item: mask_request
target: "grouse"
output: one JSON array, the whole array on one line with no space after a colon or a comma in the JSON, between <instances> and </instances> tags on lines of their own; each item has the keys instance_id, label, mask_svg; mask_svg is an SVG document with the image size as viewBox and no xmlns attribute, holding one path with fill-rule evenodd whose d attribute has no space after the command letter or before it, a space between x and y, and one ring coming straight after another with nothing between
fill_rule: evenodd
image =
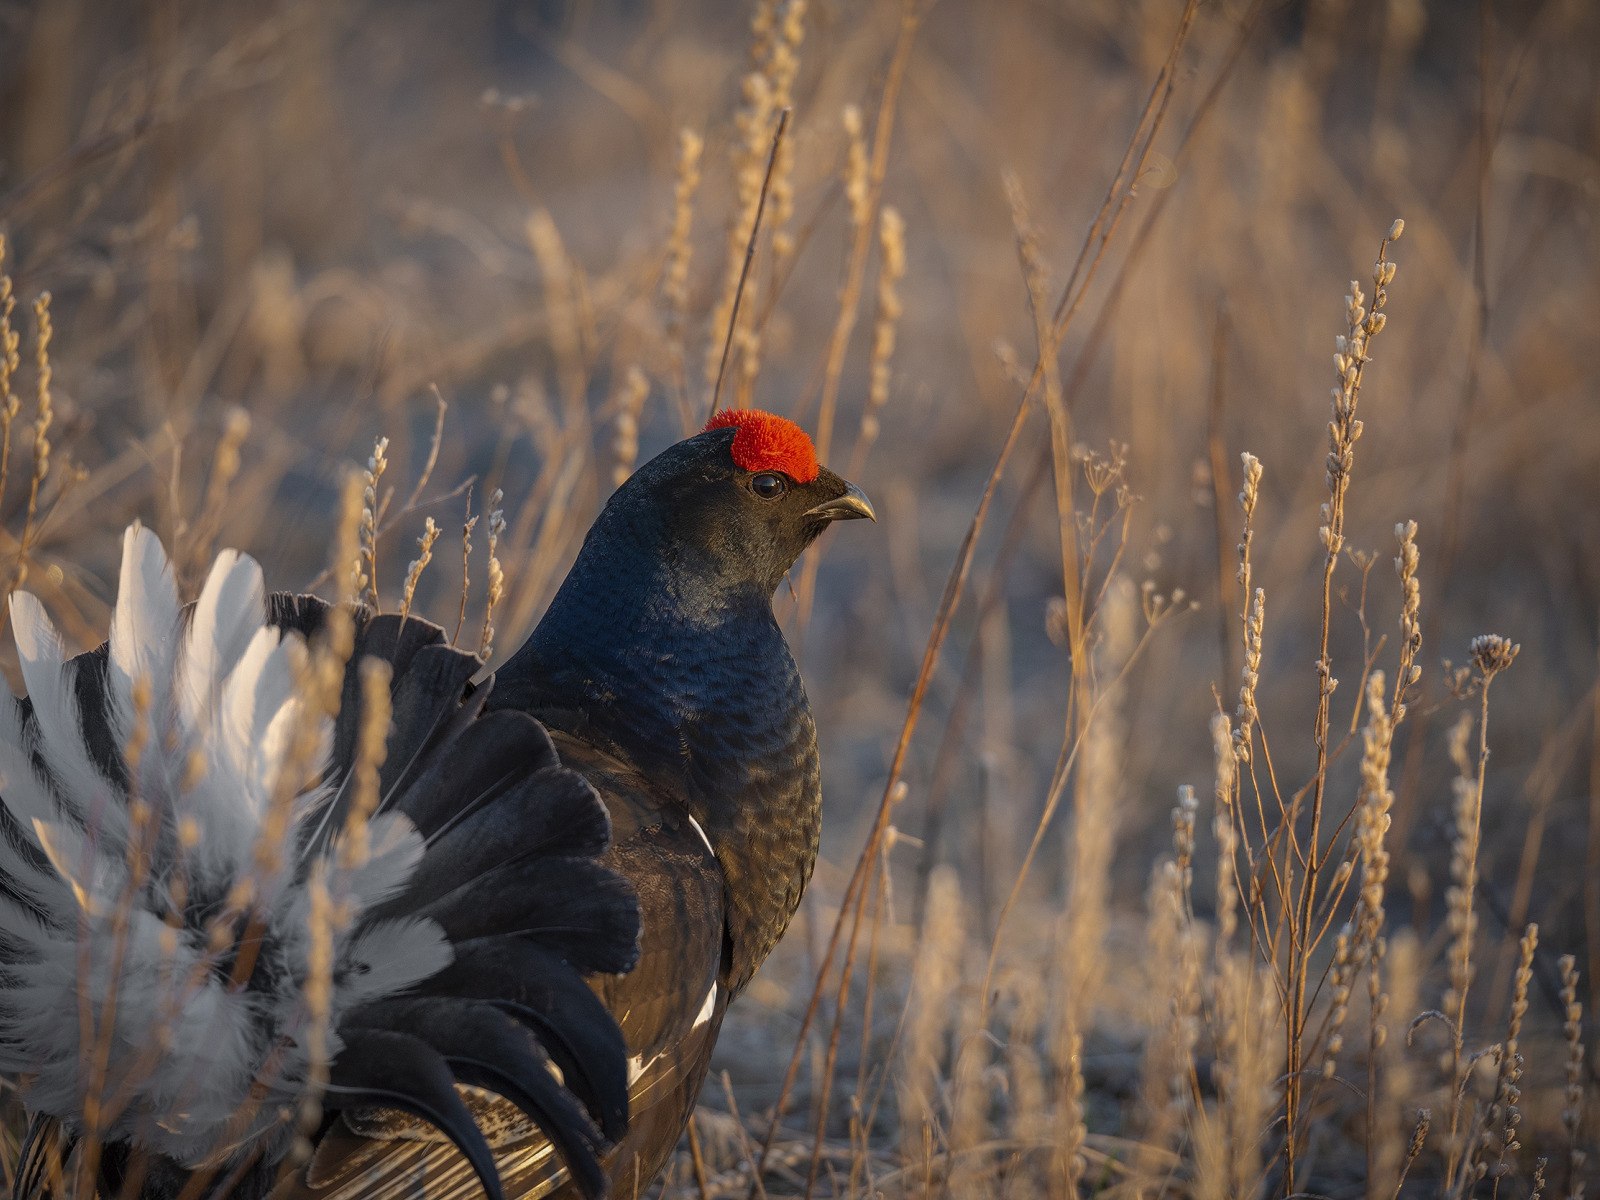
<instances>
[{"instance_id":1,"label":"grouse","mask_svg":"<svg viewBox=\"0 0 1600 1200\"><path fill-rule=\"evenodd\" d=\"M40 1196L74 1142L98 1136L101 1195L277 1197L281 1200L636 1195L654 1178L688 1121L725 1011L784 932L814 866L821 813L816 735L803 685L771 609L773 594L797 558L833 520L875 515L861 491L820 465L808 436L787 419L731 410L640 468L608 501L535 633L494 676L473 684L477 663L428 622L358 611L337 720L305 715L306 645L327 640L333 609L310 597L264 596L254 562L224 553L191 611L181 611L160 544L146 530L130 529L109 645L67 663L38 603L19 593L12 611L28 694L0 717L0 1072L21 1081L33 1117L15 1194ZM387 664L392 721L369 824L357 820L364 660ZM326 1029L326 1085L308 1159L290 1158L298 1100L313 1072L315 1028ZM80 1056L120 1103L88 1112ZM281 866L259 851L290 792ZM294 729L310 723L321 735L309 763L296 758ZM336 918L320 943L307 916L333 896Z\"/></svg>"}]
</instances>

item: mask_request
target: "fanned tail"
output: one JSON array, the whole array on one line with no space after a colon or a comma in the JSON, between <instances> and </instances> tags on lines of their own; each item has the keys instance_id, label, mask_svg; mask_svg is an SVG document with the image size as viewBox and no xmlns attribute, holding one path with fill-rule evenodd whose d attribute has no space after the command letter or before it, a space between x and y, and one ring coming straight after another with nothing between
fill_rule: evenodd
<instances>
[{"instance_id":1,"label":"fanned tail","mask_svg":"<svg viewBox=\"0 0 1600 1200\"><path fill-rule=\"evenodd\" d=\"M158 538L136 525L128 530L109 644L69 660L41 604L24 593L12 598L12 617L27 699L0 698L0 1073L20 1084L34 1120L17 1180L17 1197L43 1195L69 1146L100 1148L99 1187L140 1177L146 1197L173 1193L200 1172L203 1195L262 1195L290 1148L324 1046L323 1126L354 1110L398 1110L435 1127L471 1160L488 1196L501 1197L493 1159L461 1087L483 1087L511 1101L545 1132L588 1194L604 1190L599 1158L627 1126L626 1053L615 1023L582 981L590 973L627 971L636 953L638 907L626 883L596 860L610 842L607 814L587 782L560 765L542 726L524 714L482 711L488 688L469 685L478 663L425 620L359 613L337 718L327 718L312 699L305 665L333 610L313 597L266 596L257 564L230 551L219 556L195 605L185 611ZM377 799L359 854L351 851L364 658L389 665L390 725Z\"/></svg>"}]
</instances>

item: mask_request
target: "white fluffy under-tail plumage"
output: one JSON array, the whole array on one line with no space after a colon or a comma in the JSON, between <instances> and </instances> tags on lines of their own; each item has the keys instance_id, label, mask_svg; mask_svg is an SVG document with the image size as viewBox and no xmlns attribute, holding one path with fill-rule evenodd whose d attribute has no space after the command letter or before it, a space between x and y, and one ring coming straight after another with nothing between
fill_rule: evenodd
<instances>
[{"instance_id":1,"label":"white fluffy under-tail plumage","mask_svg":"<svg viewBox=\"0 0 1600 1200\"><path fill-rule=\"evenodd\" d=\"M458 1148L492 1200L502 1195L495 1153L460 1087L484 1087L506 1098L543 1132L586 1196L604 1192L603 1154L627 1128L627 1073L622 1035L584 977L628 970L637 956L638 904L624 880L600 861L610 841L609 817L591 786L560 764L546 731L527 713L485 710L491 681L471 685L480 663L419 617L351 611L354 655L343 671L340 712L330 720L327 661L307 660L335 610L311 596L265 595L257 564L231 551L219 556L194 607L185 612L160 541L137 525L128 531L109 645L69 660L40 603L25 593L12 598L13 626L28 698L0 698L0 1073L19 1084L34 1119L17 1189L32 1200L61 1154L101 1146L97 1186L119 1195L142 1170L141 1200L199 1194L262 1197L278 1173L305 1098L326 1066L319 1136L362 1110L400 1110ZM378 786L378 809L350 845L353 792L366 658L385 663L390 681L387 755L364 774Z\"/></svg>"},{"instance_id":2,"label":"white fluffy under-tail plumage","mask_svg":"<svg viewBox=\"0 0 1600 1200\"><path fill-rule=\"evenodd\" d=\"M329 1053L338 1053L338 1017L348 1006L406 990L449 964L452 954L441 927L422 916L362 925L359 913L402 889L425 849L406 816L387 812L372 822L368 861L347 870L331 852L310 872L297 854L306 826L326 810L331 721L317 715L321 748L310 763L290 750L305 715L296 679L307 650L301 637L269 627L261 572L254 560L228 550L218 558L190 615L183 612L169 562L156 535L136 524L125 535L121 577L107 654L69 659L40 602L24 592L11 598L11 614L28 700L0 699L0 1071L21 1082L29 1109L59 1118L72 1133L131 1143L190 1168L211 1164L258 1136L282 1141L306 1085L313 1024L328 1029ZM328 1009L314 1017L306 987L311 971L311 876L346 906L331 929L335 970ZM287 838L261 854L281 772L297 769ZM233 977L240 953L260 956L245 981ZM247 880L252 900L238 905ZM255 944L238 945L248 928Z\"/></svg>"}]
</instances>

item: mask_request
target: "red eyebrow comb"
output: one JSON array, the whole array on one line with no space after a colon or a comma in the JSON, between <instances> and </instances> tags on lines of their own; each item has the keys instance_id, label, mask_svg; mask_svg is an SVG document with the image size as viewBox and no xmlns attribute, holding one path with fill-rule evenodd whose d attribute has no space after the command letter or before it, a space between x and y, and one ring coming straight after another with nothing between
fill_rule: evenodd
<instances>
[{"instance_id":1,"label":"red eyebrow comb","mask_svg":"<svg viewBox=\"0 0 1600 1200\"><path fill-rule=\"evenodd\" d=\"M741 469L752 472L771 471L782 472L798 483L809 483L816 479L820 469L815 448L810 438L801 427L786 418L762 411L750 409L730 409L717 413L707 424L704 431L733 426L737 430L731 449L733 459Z\"/></svg>"}]
</instances>

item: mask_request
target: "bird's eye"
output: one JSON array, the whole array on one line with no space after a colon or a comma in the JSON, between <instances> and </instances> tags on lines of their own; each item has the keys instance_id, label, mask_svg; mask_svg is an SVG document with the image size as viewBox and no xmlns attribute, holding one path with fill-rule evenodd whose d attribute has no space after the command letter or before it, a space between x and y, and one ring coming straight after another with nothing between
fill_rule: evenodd
<instances>
[{"instance_id":1,"label":"bird's eye","mask_svg":"<svg viewBox=\"0 0 1600 1200\"><path fill-rule=\"evenodd\" d=\"M782 474L775 472L761 472L753 476L750 481L751 490L759 497L768 500L776 499L784 494L787 489L787 481Z\"/></svg>"}]
</instances>

